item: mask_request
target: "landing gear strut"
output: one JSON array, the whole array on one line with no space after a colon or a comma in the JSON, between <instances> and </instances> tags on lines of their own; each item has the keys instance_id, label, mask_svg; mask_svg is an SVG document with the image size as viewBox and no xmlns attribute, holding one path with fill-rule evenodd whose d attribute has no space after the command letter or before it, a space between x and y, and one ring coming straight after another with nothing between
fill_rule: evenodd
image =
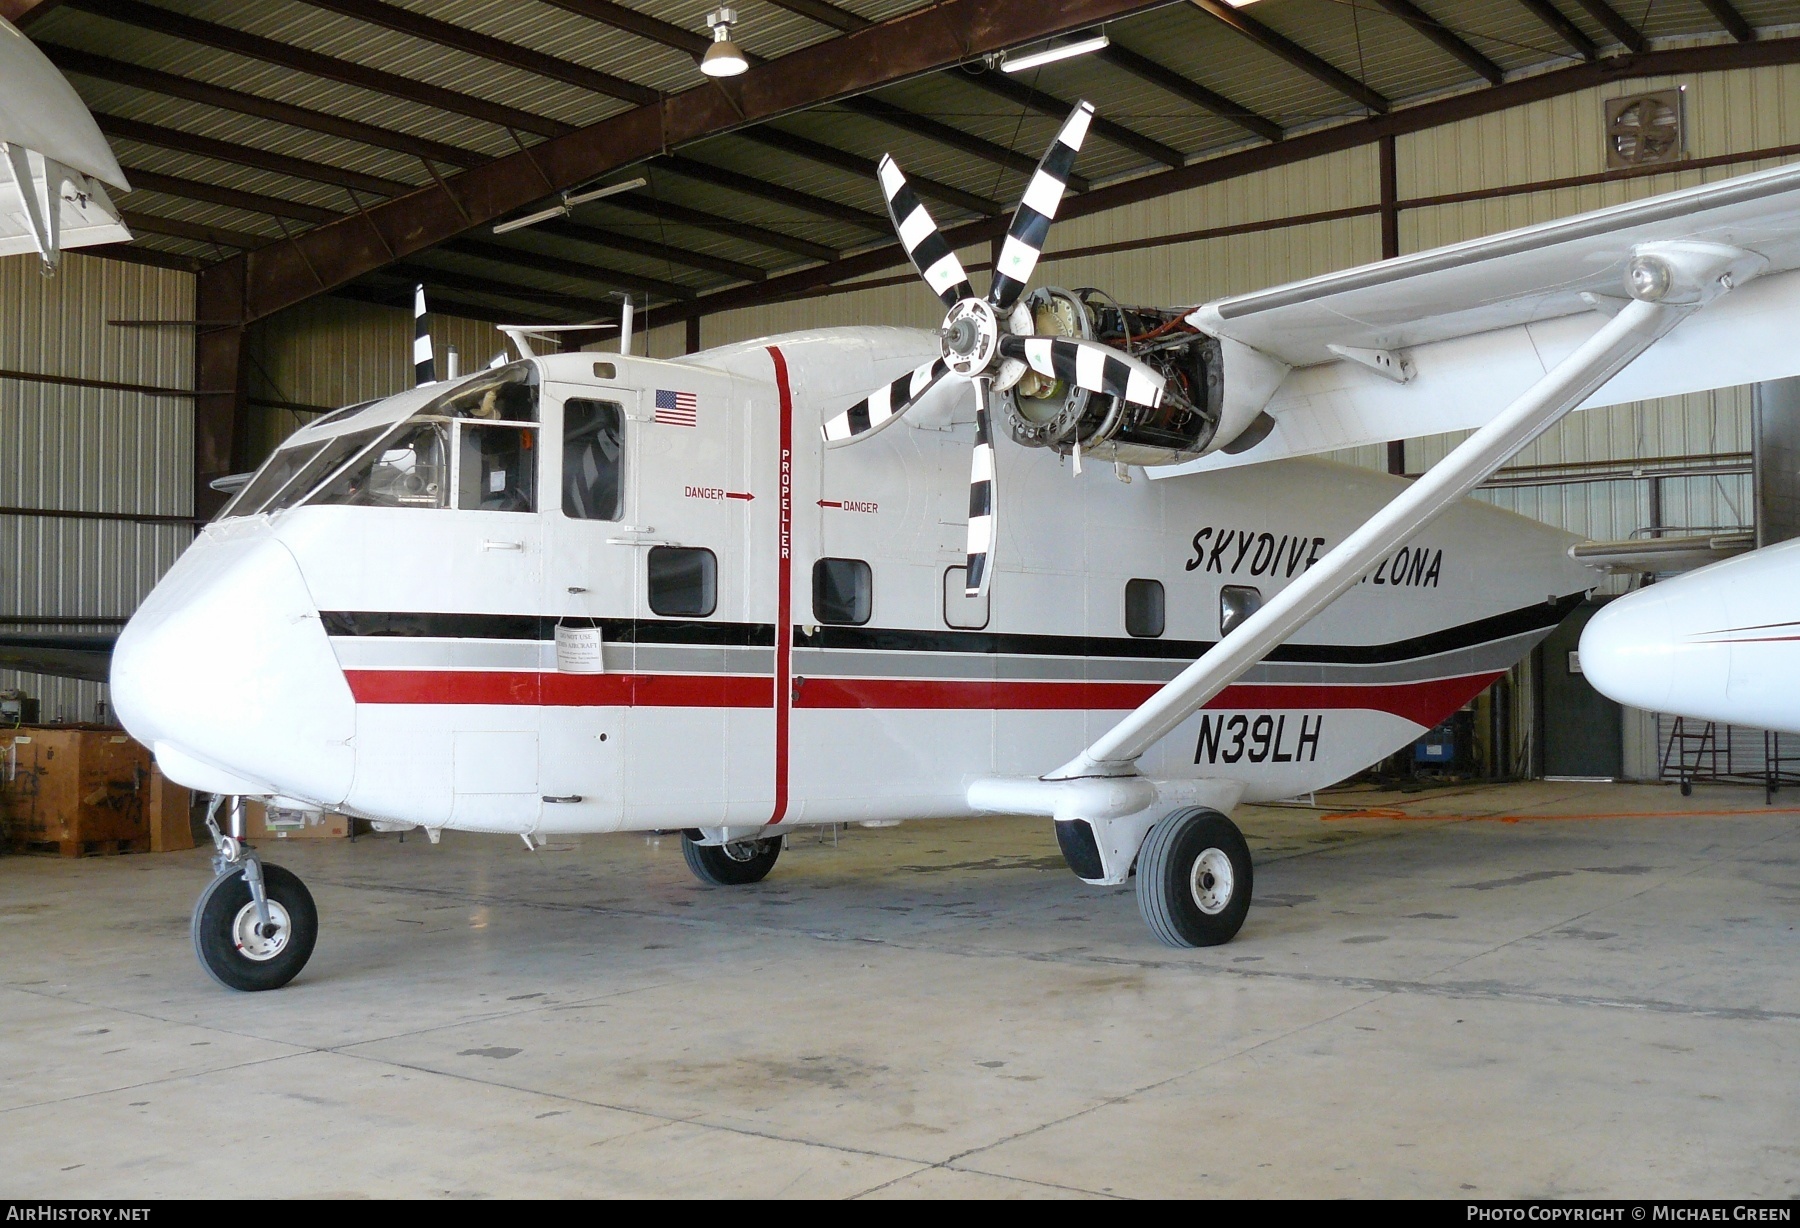
<instances>
[{"instance_id":1,"label":"landing gear strut","mask_svg":"<svg viewBox=\"0 0 1800 1228\"><path fill-rule=\"evenodd\" d=\"M1173 811L1152 828L1139 853L1135 887L1141 914L1152 933L1167 946L1194 947L1219 945L1230 941L1242 926L1250 905L1252 890L1252 863L1248 847L1237 827L1221 813L1201 807Z\"/></svg>"},{"instance_id":2,"label":"landing gear strut","mask_svg":"<svg viewBox=\"0 0 1800 1228\"><path fill-rule=\"evenodd\" d=\"M194 912L191 932L199 962L211 977L225 987L242 991L271 990L285 985L304 968L316 942L318 923L315 903L300 878L278 865L266 865L243 841L243 798L232 797L229 812L230 835L223 834L216 819L222 798L215 796L205 819L215 843L214 878L201 895Z\"/></svg>"}]
</instances>

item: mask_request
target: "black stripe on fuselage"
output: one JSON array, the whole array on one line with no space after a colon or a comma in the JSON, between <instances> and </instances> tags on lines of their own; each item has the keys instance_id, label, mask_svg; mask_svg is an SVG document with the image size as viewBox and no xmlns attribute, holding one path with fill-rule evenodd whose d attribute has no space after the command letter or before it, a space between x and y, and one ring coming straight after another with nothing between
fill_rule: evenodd
<instances>
[{"instance_id":1,"label":"black stripe on fuselage","mask_svg":"<svg viewBox=\"0 0 1800 1228\"><path fill-rule=\"evenodd\" d=\"M1214 641L1018 634L982 631L824 626L809 631L799 626L793 631L795 648L1174 660L1194 661L1214 645ZM1382 664L1432 656L1557 626L1584 598L1577 594L1404 640L1370 645L1287 643L1273 650L1265 659L1272 662L1331 664ZM321 615L328 635L553 641L558 618L523 615L327 612ZM605 642L715 646L774 647L774 627L770 624L661 620L595 619ZM573 625L590 625L579 618Z\"/></svg>"},{"instance_id":2,"label":"black stripe on fuselage","mask_svg":"<svg viewBox=\"0 0 1800 1228\"><path fill-rule=\"evenodd\" d=\"M545 641L554 640L558 618L528 615L329 611L320 614L327 635L337 637L373 637ZM643 619L593 619L571 617L570 624L578 627L599 626L604 642L737 647L774 647L774 626L769 624Z\"/></svg>"}]
</instances>

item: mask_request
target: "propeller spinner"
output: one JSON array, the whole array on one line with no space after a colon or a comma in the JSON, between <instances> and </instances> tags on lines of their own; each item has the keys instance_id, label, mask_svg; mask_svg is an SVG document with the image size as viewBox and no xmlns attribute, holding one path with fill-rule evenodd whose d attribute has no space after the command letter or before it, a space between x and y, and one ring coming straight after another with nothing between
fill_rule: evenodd
<instances>
[{"instance_id":1,"label":"propeller spinner","mask_svg":"<svg viewBox=\"0 0 1800 1228\"><path fill-rule=\"evenodd\" d=\"M995 540L996 502L992 420L993 396L1011 388L1030 369L1088 390L1152 408L1161 404L1166 378L1142 362L1101 343L1072 337L1031 335L1032 317L1018 302L1037 265L1094 110L1086 101L1078 104L1039 163L1011 221L987 296L976 296L959 259L891 156L882 157L879 178L894 227L912 263L948 310L940 334L942 356L876 390L822 425L826 446L853 444L891 424L946 378L974 382L976 395L976 438L972 457L967 544L966 595L977 598L987 591Z\"/></svg>"}]
</instances>

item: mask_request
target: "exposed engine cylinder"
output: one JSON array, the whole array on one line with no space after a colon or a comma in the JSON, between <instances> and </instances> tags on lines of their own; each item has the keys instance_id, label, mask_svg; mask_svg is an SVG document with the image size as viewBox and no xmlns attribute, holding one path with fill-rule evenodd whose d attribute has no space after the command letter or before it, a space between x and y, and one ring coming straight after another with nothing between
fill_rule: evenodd
<instances>
[{"instance_id":1,"label":"exposed engine cylinder","mask_svg":"<svg viewBox=\"0 0 1800 1228\"><path fill-rule=\"evenodd\" d=\"M1078 451L1085 458L1145 466L1176 464L1201 456L1213 439L1221 418L1224 383L1220 342L1183 322L1183 310L1121 306L1097 288L1042 287L1031 292L1021 304L1032 316L1031 331L1040 336L1069 336L1099 341L1132 355L1168 377L1162 404L1154 410L1027 370L1016 384L995 399L1010 437L1024 446L1047 447L1067 456Z\"/></svg>"}]
</instances>

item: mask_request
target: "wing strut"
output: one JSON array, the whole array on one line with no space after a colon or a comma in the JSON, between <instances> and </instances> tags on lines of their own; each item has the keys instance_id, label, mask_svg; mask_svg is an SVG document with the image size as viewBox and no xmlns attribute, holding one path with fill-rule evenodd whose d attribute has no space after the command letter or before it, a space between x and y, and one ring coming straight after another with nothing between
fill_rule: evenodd
<instances>
[{"instance_id":1,"label":"wing strut","mask_svg":"<svg viewBox=\"0 0 1800 1228\"><path fill-rule=\"evenodd\" d=\"M1767 262L1741 249L1708 243L1662 242L1637 246L1627 279L1634 300L1491 421L1482 427L1226 637L1076 758L1042 779L1051 781L1135 775L1138 758L1237 679L1355 583L1386 554L1398 548L1606 382L1693 311L1756 274Z\"/></svg>"}]
</instances>

